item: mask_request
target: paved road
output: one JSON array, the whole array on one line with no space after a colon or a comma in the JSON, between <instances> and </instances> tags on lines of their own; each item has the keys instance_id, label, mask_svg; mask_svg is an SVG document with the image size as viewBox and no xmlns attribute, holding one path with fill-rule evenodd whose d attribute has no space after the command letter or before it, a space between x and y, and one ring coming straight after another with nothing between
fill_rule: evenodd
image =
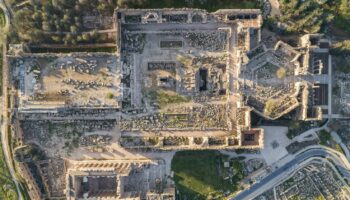
<instances>
[{"instance_id":1,"label":"paved road","mask_svg":"<svg viewBox=\"0 0 350 200\"><path fill-rule=\"evenodd\" d=\"M248 189L238 194L238 195L231 199L232 200L237 200L252 199L264 192L261 188L275 182L275 178L276 179L282 176L286 176L293 172L296 167L300 164L307 159L315 157L331 157L336 160L340 163L342 163L341 159L328 151L323 149L312 149L298 155L291 161L287 163L283 166L279 168L264 178L259 182L253 185ZM342 174L347 177L350 176L350 175L346 167L342 166L340 172L345 173L347 174Z\"/></svg>"}]
</instances>

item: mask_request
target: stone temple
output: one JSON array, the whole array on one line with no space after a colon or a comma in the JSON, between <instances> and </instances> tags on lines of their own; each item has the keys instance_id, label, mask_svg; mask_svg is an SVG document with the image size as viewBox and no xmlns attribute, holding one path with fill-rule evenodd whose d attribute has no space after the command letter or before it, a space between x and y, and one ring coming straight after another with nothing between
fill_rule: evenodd
<instances>
[{"instance_id":1,"label":"stone temple","mask_svg":"<svg viewBox=\"0 0 350 200\"><path fill-rule=\"evenodd\" d=\"M25 53L8 55L12 65L12 83L20 92L18 112L20 120L49 115L52 119L68 116L75 112L83 112L93 113L101 119L114 120L121 133L119 143L126 148L194 149L201 148L261 148L263 143L263 130L251 126L251 111L269 120L274 120L292 112L295 117L302 120L320 120L328 111L328 74L331 60L328 52L329 42L320 35L304 35L296 48L280 41L270 48L261 39L261 28L263 20L259 10L219 10L213 13L198 9L116 9L114 19L117 53L37 54Z\"/></svg>"},{"instance_id":2,"label":"stone temple","mask_svg":"<svg viewBox=\"0 0 350 200\"><path fill-rule=\"evenodd\" d=\"M60 134L65 131L75 137L78 131L82 136L77 140L81 146L95 145L98 141L106 145L111 139L119 147L129 150L139 150L158 149L162 150L181 149L238 149L243 148L258 149L264 146L264 132L262 128L252 126L251 117L253 113L267 120L275 120L287 115L300 120L320 120L330 113L328 97L331 86L329 82L331 62L329 51L330 42L324 39L321 35L315 34L302 36L296 47L280 41L272 45L262 40L261 28L263 20L260 10L238 10L234 9L220 10L212 13L198 9L116 9L113 17L117 50L113 53L74 53L66 54L44 53L33 53L14 46L7 56L10 65L9 80L11 90L17 93L18 99L10 98L11 104L16 106L10 120L20 145L35 141L46 151L58 150L51 157L60 157L58 152L65 146L53 147L49 139L56 126ZM61 171L58 175L62 181L59 185L50 186L50 180L45 181L46 188L57 188L51 190L50 197L58 197L64 194L70 199L94 199L98 198L113 199L175 199L174 187L165 183L166 178L160 172L164 171L164 163L160 161L142 161L134 162L119 160L105 162L100 160L66 161L61 160L60 167L52 162L42 163L46 171ZM45 191L32 181L31 196L38 200L42 195L40 191ZM135 184L135 173L142 175L144 181L151 180L148 186ZM23 164L21 172L26 176L31 177L28 167ZM108 135L91 136L87 133L98 131ZM105 183L110 183L110 188L99 187ZM158 191L160 183L163 187L162 191ZM73 132L69 126L74 126Z\"/></svg>"}]
</instances>

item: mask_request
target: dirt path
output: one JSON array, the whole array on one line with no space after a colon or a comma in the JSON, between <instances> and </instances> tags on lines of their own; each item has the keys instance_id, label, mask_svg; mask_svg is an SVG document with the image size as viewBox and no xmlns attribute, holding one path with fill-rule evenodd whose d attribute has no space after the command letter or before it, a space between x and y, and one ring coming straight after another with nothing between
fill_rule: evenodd
<instances>
[{"instance_id":1,"label":"dirt path","mask_svg":"<svg viewBox=\"0 0 350 200\"><path fill-rule=\"evenodd\" d=\"M3 121L1 125L1 139L4 156L5 161L13 181L16 187L18 198L18 200L22 200L22 196L19 188L19 184L17 180L14 167L11 163L12 163L12 158L10 155L10 148L8 142L8 134L11 134L7 131L7 127L9 123L9 119L6 117L8 112L7 106L9 102L7 102L8 100L7 86L8 80L8 75L7 77L8 71L8 66L6 58L6 51L7 53L6 45L3 45L2 52L3 50L3 58L0 62L3 62L3 96L1 104L1 110L2 114L4 117ZM0 0L0 4L3 2Z\"/></svg>"},{"instance_id":2,"label":"dirt path","mask_svg":"<svg viewBox=\"0 0 350 200\"><path fill-rule=\"evenodd\" d=\"M281 13L279 7L280 5L278 0L269 0L269 1L271 5L271 11L270 15L273 16L277 16L281 15Z\"/></svg>"}]
</instances>

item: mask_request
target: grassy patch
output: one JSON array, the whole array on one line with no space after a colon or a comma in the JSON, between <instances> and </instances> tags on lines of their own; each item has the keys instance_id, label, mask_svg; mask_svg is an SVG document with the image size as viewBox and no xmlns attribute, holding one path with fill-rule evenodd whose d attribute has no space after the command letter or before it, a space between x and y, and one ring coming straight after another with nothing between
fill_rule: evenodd
<instances>
[{"instance_id":1,"label":"grassy patch","mask_svg":"<svg viewBox=\"0 0 350 200\"><path fill-rule=\"evenodd\" d=\"M336 2L333 9L337 14L334 21L335 26L342 30L347 31L345 32L350 33L350 8L349 6L350 0L337 0L339 1L334 1Z\"/></svg>"},{"instance_id":2,"label":"grassy patch","mask_svg":"<svg viewBox=\"0 0 350 200\"><path fill-rule=\"evenodd\" d=\"M291 139L312 128L321 127L326 122L325 120L317 122L317 124L316 125L309 121L308 121L290 120L287 125L288 127L288 131L287 136L290 140Z\"/></svg>"},{"instance_id":3,"label":"grassy patch","mask_svg":"<svg viewBox=\"0 0 350 200\"><path fill-rule=\"evenodd\" d=\"M180 103L188 102L189 100L187 97L177 94L173 92L169 92L162 90L159 90L155 91L150 91L149 94L150 98L159 105L160 108L162 108L169 104Z\"/></svg>"},{"instance_id":4,"label":"grassy patch","mask_svg":"<svg viewBox=\"0 0 350 200\"><path fill-rule=\"evenodd\" d=\"M276 71L276 74L277 78L282 79L286 77L286 69L281 67Z\"/></svg>"},{"instance_id":5,"label":"grassy patch","mask_svg":"<svg viewBox=\"0 0 350 200\"><path fill-rule=\"evenodd\" d=\"M23 200L30 200L30 197L28 193L29 189L24 180L22 177L18 178L22 180L19 181L19 189ZM19 176L18 174L17 176Z\"/></svg>"},{"instance_id":6,"label":"grassy patch","mask_svg":"<svg viewBox=\"0 0 350 200\"><path fill-rule=\"evenodd\" d=\"M113 99L114 97L113 93L109 92L108 94L107 92L107 98L109 99Z\"/></svg>"},{"instance_id":7,"label":"grassy patch","mask_svg":"<svg viewBox=\"0 0 350 200\"><path fill-rule=\"evenodd\" d=\"M6 164L4 156L2 149L2 145L0 143L0 199L17 199L16 187L12 179Z\"/></svg>"},{"instance_id":8,"label":"grassy patch","mask_svg":"<svg viewBox=\"0 0 350 200\"><path fill-rule=\"evenodd\" d=\"M0 9L0 25L2 29L5 25L6 21L5 22L5 17L4 13L2 9Z\"/></svg>"},{"instance_id":9,"label":"grassy patch","mask_svg":"<svg viewBox=\"0 0 350 200\"><path fill-rule=\"evenodd\" d=\"M341 144L335 144L335 147L334 147L336 151L337 151L345 155L345 153L341 146L339 145Z\"/></svg>"},{"instance_id":10,"label":"grassy patch","mask_svg":"<svg viewBox=\"0 0 350 200\"><path fill-rule=\"evenodd\" d=\"M329 145L329 143L331 139L331 134L328 132L324 130L321 130L319 133L320 144L323 145Z\"/></svg>"},{"instance_id":11,"label":"grassy patch","mask_svg":"<svg viewBox=\"0 0 350 200\"><path fill-rule=\"evenodd\" d=\"M347 71L343 73L347 73L349 69L346 68L349 66L348 62L344 56L342 55L350 53L350 40L344 40L342 41L336 42L332 44L331 53L331 54L336 55L337 55L336 57L337 59L336 60L337 68L344 69ZM344 65L345 66L340 66L340 65Z\"/></svg>"},{"instance_id":12,"label":"grassy patch","mask_svg":"<svg viewBox=\"0 0 350 200\"><path fill-rule=\"evenodd\" d=\"M240 163L236 162L233 163L233 169L229 168L224 168L224 161L228 161L228 157L217 151L182 151L176 153L172 161L171 167L174 172L174 179L177 189L179 192L179 199L189 199L193 200L210 199L223 199L223 193L228 192L232 193L237 190L236 182L242 178L241 173L241 167ZM229 174L234 174L233 178L227 178Z\"/></svg>"},{"instance_id":13,"label":"grassy patch","mask_svg":"<svg viewBox=\"0 0 350 200\"><path fill-rule=\"evenodd\" d=\"M273 111L277 108L279 102L277 101L279 100L272 99L268 99L268 100L265 105L264 110L264 115L268 116L273 115Z\"/></svg>"},{"instance_id":14,"label":"grassy patch","mask_svg":"<svg viewBox=\"0 0 350 200\"><path fill-rule=\"evenodd\" d=\"M332 60L334 60L335 64L335 66L334 67L336 72L340 72L348 74L349 72L350 74L350 60L343 56L336 56L332 57ZM350 51L350 47L349 45L349 49Z\"/></svg>"},{"instance_id":15,"label":"grassy patch","mask_svg":"<svg viewBox=\"0 0 350 200\"><path fill-rule=\"evenodd\" d=\"M2 91L3 87L2 86L3 78L2 74L3 64L3 57L2 52L3 54L2 48L3 48L1 44L0 47L0 96L2 95Z\"/></svg>"}]
</instances>

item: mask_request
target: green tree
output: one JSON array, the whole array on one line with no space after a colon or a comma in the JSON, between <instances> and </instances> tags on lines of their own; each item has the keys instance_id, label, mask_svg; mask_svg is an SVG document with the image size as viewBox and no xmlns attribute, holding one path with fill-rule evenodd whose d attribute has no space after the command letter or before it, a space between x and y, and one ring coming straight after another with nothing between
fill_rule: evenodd
<instances>
[{"instance_id":1,"label":"green tree","mask_svg":"<svg viewBox=\"0 0 350 200\"><path fill-rule=\"evenodd\" d=\"M64 39L64 44L67 45L71 43L73 39L73 35L71 34L67 34Z\"/></svg>"},{"instance_id":2,"label":"green tree","mask_svg":"<svg viewBox=\"0 0 350 200\"><path fill-rule=\"evenodd\" d=\"M58 43L62 42L62 40L61 36L57 35L52 35L54 36L51 36L52 41L56 43Z\"/></svg>"},{"instance_id":3,"label":"green tree","mask_svg":"<svg viewBox=\"0 0 350 200\"><path fill-rule=\"evenodd\" d=\"M82 39L85 41L90 41L91 38L90 35L91 34L85 33L83 34L82 35Z\"/></svg>"},{"instance_id":4,"label":"green tree","mask_svg":"<svg viewBox=\"0 0 350 200\"><path fill-rule=\"evenodd\" d=\"M76 33L77 35L78 29L75 25L71 25L73 26L70 26L70 32L75 35Z\"/></svg>"}]
</instances>

